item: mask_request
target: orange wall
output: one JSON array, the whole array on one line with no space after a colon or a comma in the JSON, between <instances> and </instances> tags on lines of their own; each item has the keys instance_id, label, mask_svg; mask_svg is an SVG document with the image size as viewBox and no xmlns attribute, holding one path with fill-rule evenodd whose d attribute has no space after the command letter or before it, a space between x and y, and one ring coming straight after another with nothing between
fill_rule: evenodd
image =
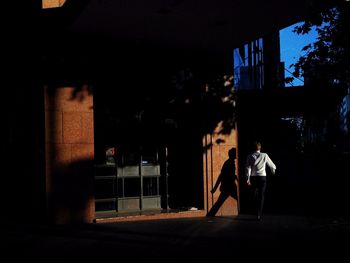
<instances>
[{"instance_id":1,"label":"orange wall","mask_svg":"<svg viewBox=\"0 0 350 263\"><path fill-rule=\"evenodd\" d=\"M93 182L94 137L93 122L93 97L88 90L88 87L83 87L78 90L73 87L61 87L57 88L45 87L45 124L46 136L45 140L46 144L46 186L48 215L51 220L56 223L88 222L92 222L95 216Z\"/></svg>"},{"instance_id":2,"label":"orange wall","mask_svg":"<svg viewBox=\"0 0 350 263\"><path fill-rule=\"evenodd\" d=\"M236 162L236 168L238 201L231 197L228 198L221 207L216 215L218 216L227 215L237 215L239 212L239 189L238 178L239 180L238 171L238 137L237 130L233 129L229 135L222 135L217 132L222 129L220 123L215 131L211 134L209 134L203 138L204 152L203 156L204 172L204 198L206 206L205 207L208 212L217 200L220 194L219 187L213 195L210 191L213 187L221 171L221 169L224 163L228 158L228 151L235 146L237 155Z\"/></svg>"},{"instance_id":3,"label":"orange wall","mask_svg":"<svg viewBox=\"0 0 350 263\"><path fill-rule=\"evenodd\" d=\"M67 1L65 0L42 0L42 7L43 9L52 8L57 8L63 6L63 4Z\"/></svg>"}]
</instances>

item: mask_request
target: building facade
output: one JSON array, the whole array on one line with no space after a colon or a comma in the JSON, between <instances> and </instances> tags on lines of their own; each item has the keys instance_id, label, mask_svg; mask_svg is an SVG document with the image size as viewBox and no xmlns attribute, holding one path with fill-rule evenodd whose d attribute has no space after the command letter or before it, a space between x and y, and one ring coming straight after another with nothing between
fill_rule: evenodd
<instances>
[{"instance_id":1,"label":"building facade","mask_svg":"<svg viewBox=\"0 0 350 263\"><path fill-rule=\"evenodd\" d=\"M8 56L9 70L6 95L9 99L2 111L7 128L3 130L6 140L2 148L2 161L13 170L4 183L8 186L2 197L7 213L6 218L14 219L31 213L33 221L47 220L56 223L93 222L101 216L116 217L122 217L123 212L166 211L173 216L204 216L214 206L219 194L210 192L218 177L231 149L236 149L237 198L229 198L221 207L217 215L237 215L240 210L240 181L243 175L239 168L246 152L239 149L249 139L244 135L238 139L236 92L233 87L233 61L232 48L267 34L263 47L260 40L247 46L254 51L248 62L255 67L241 67L241 72L250 74L244 83L249 87L271 89L278 84L276 55L273 51L275 40L273 25L284 26L300 19L299 7L294 9L295 1L288 1L291 10L275 21L263 19L269 16L269 7L261 6L266 13L257 14L253 21L265 21L255 30L247 24L244 28L234 29L239 20L233 20L232 12L240 8L229 1L208 16L199 15L214 9L209 2L187 6L169 3L146 6L140 4L139 11L127 4L98 1L33 1L16 1L26 7L16 13L17 7L10 8L17 17L9 32L17 36L12 40L26 45L14 52L15 56ZM106 165L106 149L113 149L116 166L112 174L96 174L97 166ZM126 173L128 168L136 170L127 178L118 176ZM194 19L186 10L198 10ZM241 7L247 16L251 14L249 7ZM158 152L148 158L147 150ZM123 12L127 13L134 10L131 16L123 16ZM276 1L277 10L280 4Z\"/></svg>"}]
</instances>

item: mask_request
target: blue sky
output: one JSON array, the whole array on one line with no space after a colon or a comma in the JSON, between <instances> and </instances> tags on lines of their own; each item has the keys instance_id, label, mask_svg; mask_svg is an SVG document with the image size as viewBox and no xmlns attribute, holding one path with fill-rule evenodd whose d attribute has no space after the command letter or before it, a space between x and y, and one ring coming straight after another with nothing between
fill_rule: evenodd
<instances>
[{"instance_id":1,"label":"blue sky","mask_svg":"<svg viewBox=\"0 0 350 263\"><path fill-rule=\"evenodd\" d=\"M302 48L306 45L310 43L314 42L317 37L317 33L313 28L308 34L304 35L299 35L293 32L294 27L302 23L298 23L284 29L280 30L280 40L281 56L281 60L285 62L285 77L293 76L286 70L293 72L294 69L289 66L294 63L295 63L302 54ZM295 78L291 85L296 86L303 85L303 81L296 79ZM290 84L285 86L291 86Z\"/></svg>"}]
</instances>

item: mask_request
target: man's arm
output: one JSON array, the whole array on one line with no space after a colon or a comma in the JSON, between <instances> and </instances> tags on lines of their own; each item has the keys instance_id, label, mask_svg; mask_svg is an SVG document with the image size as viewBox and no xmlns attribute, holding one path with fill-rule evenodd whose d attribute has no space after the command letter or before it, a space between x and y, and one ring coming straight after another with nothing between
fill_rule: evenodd
<instances>
[{"instance_id":1,"label":"man's arm","mask_svg":"<svg viewBox=\"0 0 350 263\"><path fill-rule=\"evenodd\" d=\"M246 163L246 170L245 168L246 176L246 180L248 185L252 184L250 182L251 171L251 167L249 159L249 158L248 156Z\"/></svg>"},{"instance_id":2,"label":"man's arm","mask_svg":"<svg viewBox=\"0 0 350 263\"><path fill-rule=\"evenodd\" d=\"M270 169L271 169L271 173L274 174L275 174L276 168L276 166L273 162L268 155L266 155L267 157L267 164Z\"/></svg>"}]
</instances>

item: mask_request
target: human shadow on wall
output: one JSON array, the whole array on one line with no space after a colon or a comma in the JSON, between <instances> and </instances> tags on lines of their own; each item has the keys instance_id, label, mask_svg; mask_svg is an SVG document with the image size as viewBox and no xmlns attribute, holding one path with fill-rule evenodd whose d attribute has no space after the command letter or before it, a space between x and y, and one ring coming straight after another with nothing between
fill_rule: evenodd
<instances>
[{"instance_id":1,"label":"human shadow on wall","mask_svg":"<svg viewBox=\"0 0 350 263\"><path fill-rule=\"evenodd\" d=\"M211 192L213 195L219 186L220 184L220 194L218 199L210 210L207 214L207 216L215 216L218 211L223 204L226 200L230 196L236 200L238 199L237 192L237 187L236 183L237 179L236 174L236 167L235 163L236 155L236 148L231 148L228 152L229 158L225 162L222 167L220 174Z\"/></svg>"}]
</instances>

